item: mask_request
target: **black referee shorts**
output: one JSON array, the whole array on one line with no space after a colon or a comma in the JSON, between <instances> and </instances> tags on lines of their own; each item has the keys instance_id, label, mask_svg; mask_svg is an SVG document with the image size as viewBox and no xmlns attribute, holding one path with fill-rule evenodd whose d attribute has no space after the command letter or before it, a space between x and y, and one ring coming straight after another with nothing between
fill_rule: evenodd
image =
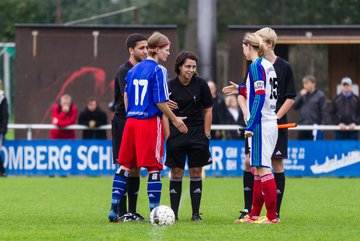
<instances>
[{"instance_id":1,"label":"black referee shorts","mask_svg":"<svg viewBox=\"0 0 360 241\"><path fill-rule=\"evenodd\" d=\"M113 119L112 122L112 142L113 158L113 162L114 164L118 164L118 156L120 148L123 132L126 121L126 119L122 118L118 115L115 114Z\"/></svg>"},{"instance_id":2,"label":"black referee shorts","mask_svg":"<svg viewBox=\"0 0 360 241\"><path fill-rule=\"evenodd\" d=\"M183 134L178 131L174 126L170 126L170 135L166 143L166 149L167 149L165 166L171 167L177 167L183 169L185 168L186 157L188 157L188 168L198 167L202 167L208 165L212 163L212 161L209 149L209 140L205 135L203 126L192 127L188 127L188 133Z\"/></svg>"},{"instance_id":3,"label":"black referee shorts","mask_svg":"<svg viewBox=\"0 0 360 241\"><path fill-rule=\"evenodd\" d=\"M286 159L288 156L288 130L286 129L278 129L278 137L275 149L274 150L272 157L272 159Z\"/></svg>"}]
</instances>

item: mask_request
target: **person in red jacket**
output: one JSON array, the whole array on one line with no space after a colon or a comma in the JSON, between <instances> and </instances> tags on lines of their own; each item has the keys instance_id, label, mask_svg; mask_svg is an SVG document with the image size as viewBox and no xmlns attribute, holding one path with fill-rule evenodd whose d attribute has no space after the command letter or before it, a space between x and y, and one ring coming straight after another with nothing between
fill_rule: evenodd
<instances>
[{"instance_id":1,"label":"person in red jacket","mask_svg":"<svg viewBox=\"0 0 360 241\"><path fill-rule=\"evenodd\" d=\"M54 106L52 112L52 124L56 125L58 128L62 128L76 123L77 115L77 110L76 106L72 103L72 99L70 95L66 94L65 94L60 97L60 103ZM50 138L53 139L75 139L75 130L53 129L51 130L50 131Z\"/></svg>"}]
</instances>

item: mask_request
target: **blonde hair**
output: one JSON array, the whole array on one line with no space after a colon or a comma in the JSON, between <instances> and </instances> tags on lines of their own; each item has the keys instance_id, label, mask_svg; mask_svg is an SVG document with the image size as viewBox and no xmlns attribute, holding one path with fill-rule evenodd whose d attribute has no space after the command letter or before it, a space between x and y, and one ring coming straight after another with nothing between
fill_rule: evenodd
<instances>
[{"instance_id":1,"label":"blonde hair","mask_svg":"<svg viewBox=\"0 0 360 241\"><path fill-rule=\"evenodd\" d=\"M268 43L271 44L272 48L273 49L274 49L277 42L278 37L276 33L272 28L266 27L254 32L257 34L261 37L263 41Z\"/></svg>"},{"instance_id":2,"label":"blonde hair","mask_svg":"<svg viewBox=\"0 0 360 241\"><path fill-rule=\"evenodd\" d=\"M244 38L243 41L244 44L248 44L254 48L258 53L259 57L263 57L265 49L264 50L264 45L261 38L258 34L254 33L247 33Z\"/></svg>"},{"instance_id":3,"label":"blonde hair","mask_svg":"<svg viewBox=\"0 0 360 241\"><path fill-rule=\"evenodd\" d=\"M148 48L149 48L148 52L151 57L152 55L152 57L156 55L156 48L162 48L170 44L168 37L158 32L154 32L148 39Z\"/></svg>"},{"instance_id":4,"label":"blonde hair","mask_svg":"<svg viewBox=\"0 0 360 241\"><path fill-rule=\"evenodd\" d=\"M71 103L72 101L72 97L68 94L63 94L60 98L60 105L61 103L61 102L66 101Z\"/></svg>"}]
</instances>

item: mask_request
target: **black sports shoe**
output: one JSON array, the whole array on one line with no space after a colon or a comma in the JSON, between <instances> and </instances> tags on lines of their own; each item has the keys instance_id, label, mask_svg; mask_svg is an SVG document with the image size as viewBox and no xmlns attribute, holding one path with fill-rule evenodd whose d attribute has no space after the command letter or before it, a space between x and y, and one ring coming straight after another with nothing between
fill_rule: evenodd
<instances>
[{"instance_id":1,"label":"black sports shoe","mask_svg":"<svg viewBox=\"0 0 360 241\"><path fill-rule=\"evenodd\" d=\"M194 213L192 216L191 221L195 221L200 222L202 221L202 219L199 214L200 213Z\"/></svg>"},{"instance_id":2,"label":"black sports shoe","mask_svg":"<svg viewBox=\"0 0 360 241\"><path fill-rule=\"evenodd\" d=\"M133 215L134 214L128 213L124 214L123 216L119 217L119 222L124 222L135 221L135 219Z\"/></svg>"},{"instance_id":3,"label":"black sports shoe","mask_svg":"<svg viewBox=\"0 0 360 241\"><path fill-rule=\"evenodd\" d=\"M234 221L239 220L240 220L244 218L245 216L249 214L249 213L248 209L245 209L241 211L240 210L240 214L239 218L238 218Z\"/></svg>"},{"instance_id":4,"label":"black sports shoe","mask_svg":"<svg viewBox=\"0 0 360 241\"><path fill-rule=\"evenodd\" d=\"M133 216L134 220L137 221L145 221L145 218L138 213L134 213Z\"/></svg>"}]
</instances>

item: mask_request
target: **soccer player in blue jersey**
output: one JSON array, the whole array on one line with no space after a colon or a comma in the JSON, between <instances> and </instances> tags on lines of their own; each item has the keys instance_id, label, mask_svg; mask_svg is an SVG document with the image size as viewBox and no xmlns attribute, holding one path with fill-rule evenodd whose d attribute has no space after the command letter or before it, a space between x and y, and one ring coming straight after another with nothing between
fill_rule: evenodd
<instances>
[{"instance_id":1,"label":"soccer player in blue jersey","mask_svg":"<svg viewBox=\"0 0 360 241\"><path fill-rule=\"evenodd\" d=\"M275 112L276 106L276 98L274 98L274 92L276 88L274 81L276 74L274 67L269 61L263 58L265 49L264 44L260 36L254 33L251 33L246 35L243 41L243 52L247 60L251 60L252 64L250 65L245 86L239 86L239 92L246 100L247 111L244 113L247 123L244 136L249 138L250 154L250 163L253 168L254 174L252 209L248 216L238 221L241 222L246 222L266 224L267 223L277 223L278 219L276 213L276 185L271 168L271 158L274 150L278 135L277 124L277 116ZM260 219L259 217L264 202L267 210L266 217ZM233 92L234 84L223 89L224 93L228 94Z\"/></svg>"},{"instance_id":2,"label":"soccer player in blue jersey","mask_svg":"<svg viewBox=\"0 0 360 241\"><path fill-rule=\"evenodd\" d=\"M160 201L162 185L160 178L160 172L163 168L162 159L163 154L164 138L163 128L161 118L164 113L181 133L189 131L183 121L184 117L176 117L166 103L169 99L167 80L167 70L157 62L166 60L170 53L170 41L166 36L160 33L154 33L148 40L148 57L130 70L127 75L126 80L126 85L124 97L127 121L126 122L118 160L121 166L116 172L114 177L112 194L111 209L108 217L110 222L117 222L119 218L115 209L118 205L122 196L123 196L130 170L135 166L147 168L149 175L147 188L149 201L150 211L154 208L159 205Z\"/></svg>"}]
</instances>

